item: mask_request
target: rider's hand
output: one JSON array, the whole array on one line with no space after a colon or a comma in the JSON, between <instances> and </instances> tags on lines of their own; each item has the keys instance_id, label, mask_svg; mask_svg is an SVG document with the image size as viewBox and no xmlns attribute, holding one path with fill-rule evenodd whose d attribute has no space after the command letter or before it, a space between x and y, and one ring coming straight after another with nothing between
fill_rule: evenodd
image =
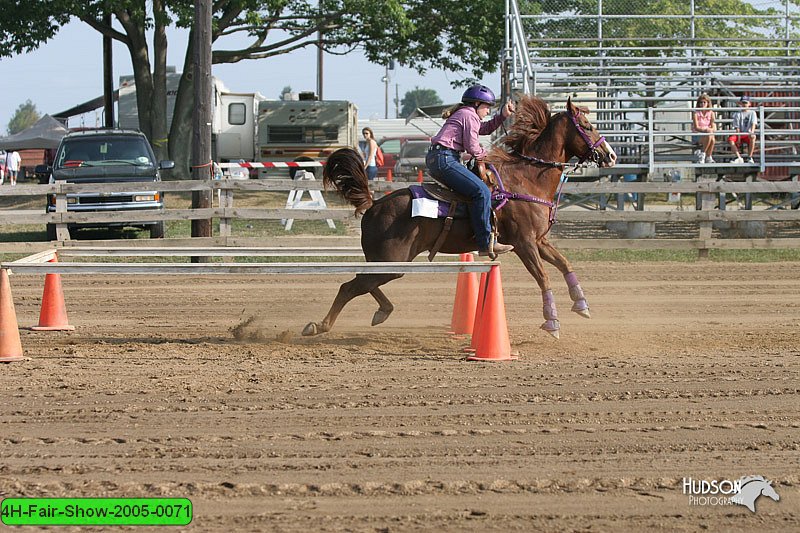
<instances>
[{"instance_id":1,"label":"rider's hand","mask_svg":"<svg viewBox=\"0 0 800 533\"><path fill-rule=\"evenodd\" d=\"M504 119L506 119L510 116L515 112L515 106L513 100L509 99L505 104L502 109L501 113Z\"/></svg>"}]
</instances>

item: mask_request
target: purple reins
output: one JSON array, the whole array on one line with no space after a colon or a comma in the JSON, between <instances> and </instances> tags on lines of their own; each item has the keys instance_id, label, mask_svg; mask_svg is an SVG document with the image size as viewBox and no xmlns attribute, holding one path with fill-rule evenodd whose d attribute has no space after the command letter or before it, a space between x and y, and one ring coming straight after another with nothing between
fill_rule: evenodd
<instances>
[{"instance_id":1,"label":"purple reins","mask_svg":"<svg viewBox=\"0 0 800 533\"><path fill-rule=\"evenodd\" d=\"M564 184L568 181L566 170L562 170L559 184L554 201L545 200L536 196L512 192L505 190L500 174L492 164L486 165L495 176L498 185L492 192L492 199L501 202L494 210L500 210L510 200L519 200L547 206L549 210L549 223L548 232L557 219L557 212L562 194ZM579 160L578 165L588 160L598 163L600 158L597 148L605 142L605 136L600 136L597 141L592 141L577 119L577 114L566 111L576 129L586 143L588 152ZM544 160L537 157L514 152L519 157L530 162L563 169L568 165L561 162Z\"/></svg>"}]
</instances>

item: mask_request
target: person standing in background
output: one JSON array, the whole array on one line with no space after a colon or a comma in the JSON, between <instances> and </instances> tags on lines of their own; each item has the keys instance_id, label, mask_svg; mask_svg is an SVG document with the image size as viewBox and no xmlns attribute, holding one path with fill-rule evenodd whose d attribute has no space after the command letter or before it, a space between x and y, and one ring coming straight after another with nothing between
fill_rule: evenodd
<instances>
[{"instance_id":1,"label":"person standing in background","mask_svg":"<svg viewBox=\"0 0 800 533\"><path fill-rule=\"evenodd\" d=\"M7 152L3 151L0 154L0 184L1 186L4 182L6 171L6 164Z\"/></svg>"},{"instance_id":2,"label":"person standing in background","mask_svg":"<svg viewBox=\"0 0 800 533\"><path fill-rule=\"evenodd\" d=\"M17 151L7 152L6 159L6 165L8 172L10 183L13 187L16 185L21 162L21 157Z\"/></svg>"},{"instance_id":3,"label":"person standing in background","mask_svg":"<svg viewBox=\"0 0 800 533\"><path fill-rule=\"evenodd\" d=\"M375 180L378 171L376 159L376 156L378 148L376 140L374 138L374 134L370 127L365 127L362 131L365 141L364 156L365 164L365 168L369 180Z\"/></svg>"}]
</instances>

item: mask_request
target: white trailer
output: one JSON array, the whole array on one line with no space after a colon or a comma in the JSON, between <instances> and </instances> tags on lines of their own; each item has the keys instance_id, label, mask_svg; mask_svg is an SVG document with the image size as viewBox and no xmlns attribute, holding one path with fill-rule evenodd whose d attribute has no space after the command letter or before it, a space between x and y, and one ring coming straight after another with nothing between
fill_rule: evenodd
<instances>
[{"instance_id":1,"label":"white trailer","mask_svg":"<svg viewBox=\"0 0 800 533\"><path fill-rule=\"evenodd\" d=\"M236 93L229 91L221 81L212 77L213 88L212 133L212 155L215 161L225 161L240 160L253 161L256 156L256 115L259 102L267 99L257 92L249 93ZM136 98L136 88L133 75L120 77L118 112L118 127L126 129L139 129L138 112L138 104ZM171 124L181 74L171 68L167 74L167 125Z\"/></svg>"},{"instance_id":2,"label":"white trailer","mask_svg":"<svg viewBox=\"0 0 800 533\"><path fill-rule=\"evenodd\" d=\"M261 161L278 162L305 161L321 161L340 148L348 147L357 149L359 137L357 107L352 102L344 101L296 100L298 101L261 101L258 106L258 124L257 137L258 155ZM276 169L264 169L266 174L272 176L282 174Z\"/></svg>"},{"instance_id":3,"label":"white trailer","mask_svg":"<svg viewBox=\"0 0 800 533\"><path fill-rule=\"evenodd\" d=\"M343 147L357 148L359 137L357 107L349 101L322 101L307 97L311 93L300 93L300 100L268 100L258 92L238 93L229 91L220 80L213 78L212 156L216 162L244 161L253 162L323 161L334 151ZM118 113L120 128L139 129L135 81L130 75L120 77ZM170 125L181 74L170 68L167 74L167 120ZM260 171L259 177L273 176L286 177L288 170L267 168Z\"/></svg>"},{"instance_id":4,"label":"white trailer","mask_svg":"<svg viewBox=\"0 0 800 533\"><path fill-rule=\"evenodd\" d=\"M257 119L258 104L266 100L260 93L236 93L224 91L215 91L215 103L212 116L212 133L214 149L214 160L221 162L226 162L238 160L253 161L257 160L256 133L258 128Z\"/></svg>"}]
</instances>

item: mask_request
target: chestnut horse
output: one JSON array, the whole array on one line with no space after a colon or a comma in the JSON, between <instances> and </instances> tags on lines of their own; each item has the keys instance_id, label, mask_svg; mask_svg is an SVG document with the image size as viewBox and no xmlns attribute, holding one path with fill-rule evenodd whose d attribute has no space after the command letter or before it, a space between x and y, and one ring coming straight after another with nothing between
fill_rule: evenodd
<instances>
[{"instance_id":1,"label":"chestnut horse","mask_svg":"<svg viewBox=\"0 0 800 533\"><path fill-rule=\"evenodd\" d=\"M548 105L538 97L523 96L518 103L513 125L502 144L491 151L487 159L498 171L501 184L493 192L494 199L504 204L496 208L498 241L514 245L514 251L537 282L542 293L544 322L541 328L559 338L559 324L549 277L543 266L543 260L553 264L565 277L573 303L572 310L589 319L589 308L575 273L566 258L545 238L554 220L566 163L574 156L603 166L614 166L617 155L586 117L586 110L575 106L568 99L566 111L551 115ZM410 262L419 254L432 248L443 228L444 220L411 216L412 197L408 189L397 190L377 200L373 200L361 157L356 151L348 148L338 150L328 158L323 175L326 186L331 185L363 215L361 244L367 262ZM342 284L328 313L320 323L311 322L303 329L303 335L313 335L330 331L343 307L355 297L369 292L379 305L372 319L373 326L384 322L393 311L393 305L379 287L404 274L358 274L353 280ZM456 219L439 251L445 253L467 253L477 248L469 219Z\"/></svg>"}]
</instances>

